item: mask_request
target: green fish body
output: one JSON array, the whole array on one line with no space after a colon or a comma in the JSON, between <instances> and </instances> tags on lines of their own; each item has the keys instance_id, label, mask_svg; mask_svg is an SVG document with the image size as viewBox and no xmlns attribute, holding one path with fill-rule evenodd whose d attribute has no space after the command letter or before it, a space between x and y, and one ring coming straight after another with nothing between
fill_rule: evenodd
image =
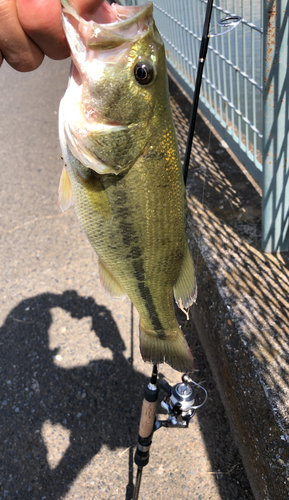
<instances>
[{"instance_id":1,"label":"green fish body","mask_svg":"<svg viewBox=\"0 0 289 500\"><path fill-rule=\"evenodd\" d=\"M143 6L126 8L114 6L117 18L114 22L98 24L94 21L83 21L67 4L64 10L64 27L72 50L73 65L68 87L60 105L60 140L65 164L60 183L60 206L65 209L74 202L79 222L98 256L100 279L105 289L113 298L120 299L127 295L138 310L140 317L140 348L143 359L155 363L166 362L177 370L188 371L193 369L193 358L175 317L174 299L181 308L187 308L195 301L196 291L194 268L186 237L186 199L181 167L169 101L164 46L152 18L152 3Z\"/></svg>"}]
</instances>

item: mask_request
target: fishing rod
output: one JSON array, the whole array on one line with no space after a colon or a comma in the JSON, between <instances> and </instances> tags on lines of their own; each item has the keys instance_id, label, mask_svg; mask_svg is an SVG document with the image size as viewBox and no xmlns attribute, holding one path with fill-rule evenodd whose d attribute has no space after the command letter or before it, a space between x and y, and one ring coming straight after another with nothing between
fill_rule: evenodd
<instances>
[{"instance_id":1,"label":"fishing rod","mask_svg":"<svg viewBox=\"0 0 289 500\"><path fill-rule=\"evenodd\" d=\"M150 448L154 432L162 427L178 427L187 428L197 409L204 405L207 399L207 391L185 374L182 377L182 382L177 384L172 387L162 378L157 384L157 376L158 374L157 365L153 365L152 374L149 383L145 389L140 421L137 448L135 454L135 461L137 468L136 482L133 494L133 500L138 500L143 468L148 464ZM199 55L199 60L188 136L183 171L184 183L186 184L196 120L203 70L208 48L209 39L227 33L236 27L243 19L239 16L228 16L219 20L218 26L222 28L226 27L230 28L220 33L213 34L209 34L209 29L213 4L213 0L208 0ZM162 408L167 412L168 416L167 420L157 420L156 415L159 391L160 387L167 394L161 404ZM204 392L205 395L202 403L196 406L195 402L198 389Z\"/></svg>"},{"instance_id":2,"label":"fishing rod","mask_svg":"<svg viewBox=\"0 0 289 500\"><path fill-rule=\"evenodd\" d=\"M154 364L150 381L145 391L140 421L138 442L135 457L135 462L138 468L133 496L133 500L138 500L143 467L147 465L149 460L149 452L152 441L153 432L163 426L188 426L189 422L194 415L195 411L194 405L195 399L195 391L188 383L193 381L185 375L183 377L183 384L177 384L172 388L164 379L160 380L159 384L167 394L168 398L162 402L162 405L168 413L168 417L167 421L156 421L155 417L156 413L159 389L156 383L157 379L157 365ZM187 178L188 168L191 150L200 90L202 77L203 65L206 55L208 43L208 36L213 0L208 0L203 34L200 51L199 62L194 98L193 107L190 124L183 174L185 185Z\"/></svg>"},{"instance_id":3,"label":"fishing rod","mask_svg":"<svg viewBox=\"0 0 289 500\"><path fill-rule=\"evenodd\" d=\"M145 390L139 427L139 433L137 447L135 455L135 462L138 468L137 470L136 483L133 496L133 500L137 500L138 498L142 474L143 467L147 465L149 461L149 453L152 442L152 438L154 430L159 390L157 384L157 373L158 375L157 365L153 365L151 378L149 383Z\"/></svg>"},{"instance_id":4,"label":"fishing rod","mask_svg":"<svg viewBox=\"0 0 289 500\"><path fill-rule=\"evenodd\" d=\"M162 427L172 427L187 428L197 409L204 405L207 399L207 391L185 374L182 377L182 382L175 384L172 388L165 379L161 379L157 385L157 365L153 365L152 375L149 383L145 389L144 397L141 414L137 447L135 455L135 462L138 468L137 471L136 482L133 495L133 500L138 499L143 468L148 464L150 448L152 441L153 433ZM162 389L166 394L161 404L162 408L167 412L168 416L167 420L157 420L156 417L159 389ZM204 393L203 401L199 405L195 405L197 393L197 389L201 389Z\"/></svg>"},{"instance_id":5,"label":"fishing rod","mask_svg":"<svg viewBox=\"0 0 289 500\"><path fill-rule=\"evenodd\" d=\"M220 33L212 34L209 33L209 29L212 9L213 5L213 0L208 0L204 25L199 55L199 60L197 72L193 103L191 115L184 162L183 169L183 175L185 184L186 184L190 159L191 152L195 128L199 98L202 80L203 70L208 48L209 39L214 37L223 35L234 29L243 19L239 16L228 16L219 20L217 24L220 28L228 27L229 29Z\"/></svg>"},{"instance_id":6,"label":"fishing rod","mask_svg":"<svg viewBox=\"0 0 289 500\"><path fill-rule=\"evenodd\" d=\"M199 55L199 60L196 81L194 93L194 97L189 129L188 137L187 141L185 157L183 169L183 175L185 184L186 184L191 151L197 113L199 99L200 89L201 87L203 70L207 52L209 39L209 29L212 10L213 4L213 0L208 0L207 5L202 37Z\"/></svg>"}]
</instances>

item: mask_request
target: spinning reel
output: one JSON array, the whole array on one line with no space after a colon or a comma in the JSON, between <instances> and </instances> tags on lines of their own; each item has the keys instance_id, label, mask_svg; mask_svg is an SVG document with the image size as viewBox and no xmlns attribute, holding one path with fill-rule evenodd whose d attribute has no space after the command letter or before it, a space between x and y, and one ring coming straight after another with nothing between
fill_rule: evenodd
<instances>
[{"instance_id":1,"label":"spinning reel","mask_svg":"<svg viewBox=\"0 0 289 500\"><path fill-rule=\"evenodd\" d=\"M188 427L190 421L194 416L196 409L200 408L207 400L207 391L188 376L184 374L182 377L182 382L177 384L172 387L162 378L157 385L157 366L154 365L150 382L145 390L140 423L138 441L135 457L135 462L140 470L147 465L149 460L149 452L152 441L153 432L163 427ZM165 409L168 415L167 420L156 420L155 418L157 407L159 388L163 389L166 393L165 399L161 402L161 406ZM196 388L201 389L205 394L204 399L200 405L195 406L196 392Z\"/></svg>"},{"instance_id":2,"label":"spinning reel","mask_svg":"<svg viewBox=\"0 0 289 500\"><path fill-rule=\"evenodd\" d=\"M186 375L182 375L182 382L175 385L173 387L168 384L165 379L161 379L158 384L160 388L164 390L167 394L161 404L161 405L166 411L168 415L168 420L156 420L155 425L155 431L161 427L188 427L190 421L193 417L196 410L202 406L207 401L207 391L201 386L195 382L189 377ZM196 393L196 388L201 389L205 395L203 402L197 406L195 405Z\"/></svg>"}]
</instances>

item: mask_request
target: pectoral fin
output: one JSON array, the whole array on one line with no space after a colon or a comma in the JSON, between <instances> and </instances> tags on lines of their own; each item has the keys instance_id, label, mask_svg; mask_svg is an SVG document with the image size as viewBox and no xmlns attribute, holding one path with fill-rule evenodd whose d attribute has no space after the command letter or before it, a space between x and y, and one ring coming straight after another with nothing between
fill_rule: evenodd
<instances>
[{"instance_id":1,"label":"pectoral fin","mask_svg":"<svg viewBox=\"0 0 289 500\"><path fill-rule=\"evenodd\" d=\"M112 298L120 301L122 300L127 296L124 290L106 266L103 261L99 257L99 274L100 280L106 294Z\"/></svg>"},{"instance_id":2,"label":"pectoral fin","mask_svg":"<svg viewBox=\"0 0 289 500\"><path fill-rule=\"evenodd\" d=\"M174 287L174 296L177 303L181 310L187 309L195 302L197 294L197 287L195 275L194 264L191 256L188 247L187 248L178 279Z\"/></svg>"},{"instance_id":3,"label":"pectoral fin","mask_svg":"<svg viewBox=\"0 0 289 500\"><path fill-rule=\"evenodd\" d=\"M71 184L69 176L66 167L64 166L61 174L58 193L59 193L58 203L62 211L64 211L68 209L73 203L73 196Z\"/></svg>"}]
</instances>

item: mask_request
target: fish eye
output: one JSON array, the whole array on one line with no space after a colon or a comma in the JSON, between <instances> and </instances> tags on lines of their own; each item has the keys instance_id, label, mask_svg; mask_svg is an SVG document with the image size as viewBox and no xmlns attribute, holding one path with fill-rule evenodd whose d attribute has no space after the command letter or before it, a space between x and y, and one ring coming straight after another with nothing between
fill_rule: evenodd
<instances>
[{"instance_id":1,"label":"fish eye","mask_svg":"<svg viewBox=\"0 0 289 500\"><path fill-rule=\"evenodd\" d=\"M152 65L148 62L139 62L135 65L134 70L134 75L137 82L142 85L146 85L150 83L153 79L154 75L154 70Z\"/></svg>"}]
</instances>

